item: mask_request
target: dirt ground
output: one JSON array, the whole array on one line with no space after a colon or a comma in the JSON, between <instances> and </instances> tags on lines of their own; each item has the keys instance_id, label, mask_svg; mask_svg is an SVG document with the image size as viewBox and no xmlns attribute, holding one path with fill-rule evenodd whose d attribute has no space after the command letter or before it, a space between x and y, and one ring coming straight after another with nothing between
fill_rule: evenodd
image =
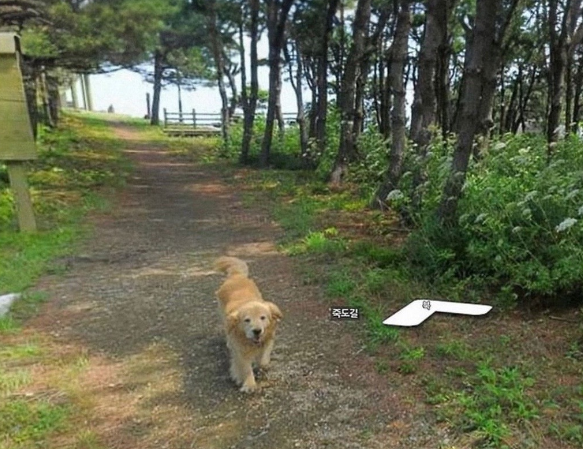
<instances>
[{"instance_id":1,"label":"dirt ground","mask_svg":"<svg viewBox=\"0 0 583 449\"><path fill-rule=\"evenodd\" d=\"M358 323L332 322L322 294L314 287L302 285L294 261L276 251L274 243L282 231L263 213L243 206L239 195L221 179L222 173L169 155L163 147L141 140L137 130L116 123L116 134L127 142L126 151L137 167L125 189L115 200L113 211L93 217L94 235L83 247L81 254L67 259L68 269L64 275L44 277L39 286L51 298L44 312L28 326L48 332L61 344L82 347L90 360L83 387L98 391L94 427L109 448L192 448L211 449L244 448L406 448L441 447L445 437L430 422L411 426L416 406L415 401L403 399L386 378L376 373L372 359L361 351L353 332ZM213 296L223 277L210 269L213 259L226 253L249 261L250 271L267 298L277 303L285 314L276 343L271 370L260 380L261 392L251 396L240 393L229 379L227 354Z\"/></svg>"}]
</instances>

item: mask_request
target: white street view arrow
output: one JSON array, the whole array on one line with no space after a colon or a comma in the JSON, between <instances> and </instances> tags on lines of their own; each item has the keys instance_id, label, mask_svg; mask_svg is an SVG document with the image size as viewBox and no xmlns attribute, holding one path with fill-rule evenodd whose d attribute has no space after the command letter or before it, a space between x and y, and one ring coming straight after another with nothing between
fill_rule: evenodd
<instances>
[{"instance_id":1,"label":"white street view arrow","mask_svg":"<svg viewBox=\"0 0 583 449\"><path fill-rule=\"evenodd\" d=\"M436 312L469 315L483 315L489 312L493 306L465 303L420 299L412 302L385 320L383 324L387 325L404 326L416 326L420 324Z\"/></svg>"}]
</instances>

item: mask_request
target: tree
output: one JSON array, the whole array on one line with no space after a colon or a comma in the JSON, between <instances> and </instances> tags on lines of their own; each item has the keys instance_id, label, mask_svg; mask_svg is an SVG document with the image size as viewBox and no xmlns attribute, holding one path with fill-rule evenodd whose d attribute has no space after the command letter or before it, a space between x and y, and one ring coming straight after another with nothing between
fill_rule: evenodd
<instances>
[{"instance_id":1,"label":"tree","mask_svg":"<svg viewBox=\"0 0 583 449\"><path fill-rule=\"evenodd\" d=\"M280 110L281 76L281 55L284 43L285 26L288 18L288 14L290 10L294 0L266 0L267 6L267 23L269 46L269 97L265 131L262 144L260 159L260 163L263 167L268 165L271 148L274 122L277 110Z\"/></svg>"},{"instance_id":2,"label":"tree","mask_svg":"<svg viewBox=\"0 0 583 449\"><path fill-rule=\"evenodd\" d=\"M420 164L414 169L413 180L413 209L418 209L421 202L421 195L419 187L425 180L425 175L420 167L426 158L428 146L432 140L433 132L437 124L437 107L439 78L438 65L440 50L447 42L448 25L456 0L427 0L426 4L425 25L423 40L419 51L418 64L418 75L411 115L410 138L420 159ZM384 190L380 191L379 200L383 201L383 196L396 187L400 179L401 170L395 166L392 173L387 180L388 184ZM399 164L399 159L395 157L395 164Z\"/></svg>"},{"instance_id":3,"label":"tree","mask_svg":"<svg viewBox=\"0 0 583 449\"><path fill-rule=\"evenodd\" d=\"M334 25L334 18L341 0L328 0L327 5L323 32L319 39L320 44L319 49L317 68L317 106L315 110L315 115L316 119L315 126L315 134L317 149L321 153L326 149L326 129L328 106L328 70L329 66L328 62L329 44Z\"/></svg>"},{"instance_id":4,"label":"tree","mask_svg":"<svg viewBox=\"0 0 583 449\"><path fill-rule=\"evenodd\" d=\"M304 162L304 165L308 165L307 160L309 156L308 149L308 130L306 125L303 96L303 72L304 70L301 51L301 45L297 36L291 43L291 48L284 47L285 57L288 64L289 76L289 80L296 95L296 102L298 110L296 120L299 127L300 135L300 156ZM293 70L294 62L296 67L295 74Z\"/></svg>"},{"instance_id":5,"label":"tree","mask_svg":"<svg viewBox=\"0 0 583 449\"><path fill-rule=\"evenodd\" d=\"M251 143L253 136L253 129L258 99L259 90L258 77L258 41L260 36L259 29L259 22L260 4L259 0L248 0L250 19L249 25L250 43L250 62L251 82L249 96L247 96L246 69L242 66L242 88L243 100L244 122L244 129L240 161L245 164L248 162ZM245 58L243 39L243 21L241 16L240 35L240 57L243 65Z\"/></svg>"},{"instance_id":6,"label":"tree","mask_svg":"<svg viewBox=\"0 0 583 449\"><path fill-rule=\"evenodd\" d=\"M503 0L484 0L477 3L475 18L471 37L466 48L466 55L467 61L464 72L463 88L460 99L459 134L454 152L449 176L444 187L440 204L437 211L437 217L440 224L446 227L455 226L457 207L465 180L469 161L475 138L480 126L479 120L482 111L490 109L494 90L490 81L496 74L499 66L501 54L501 47L508 24L514 14L518 0L507 2Z\"/></svg>"},{"instance_id":7,"label":"tree","mask_svg":"<svg viewBox=\"0 0 583 449\"><path fill-rule=\"evenodd\" d=\"M408 38L411 25L410 0L400 0L399 11L392 47L389 53L391 59L389 73L390 84L393 97L393 108L391 116L392 140L389 156L389 165L386 178L376 194L375 201L376 205L382 206L389 192L396 188L401 176L406 140L406 95L404 78L408 47Z\"/></svg>"},{"instance_id":8,"label":"tree","mask_svg":"<svg viewBox=\"0 0 583 449\"><path fill-rule=\"evenodd\" d=\"M568 64L572 57L574 48L583 38L583 24L579 24L579 29L576 33L577 21L581 14L581 0L548 0L548 17L550 44L550 62L548 74L549 94L549 100L550 106L547 121L547 140L549 144L548 150L550 158L553 145L558 141L560 120L561 113L565 91L565 73L569 69ZM570 116L570 92L568 91L568 99L567 116ZM560 13L559 8L560 3L562 7L562 20L559 21ZM567 122L565 126L569 128L571 124Z\"/></svg>"},{"instance_id":9,"label":"tree","mask_svg":"<svg viewBox=\"0 0 583 449\"><path fill-rule=\"evenodd\" d=\"M204 54L200 49L207 40L202 30L201 24L204 18L192 9L189 0L177 0L176 2L164 3L157 12L159 24L149 49L152 53L149 60L153 60L153 92L150 122L153 126L159 124L160 99L162 88L166 81L174 82L178 79L183 80L197 78L205 78L210 76ZM161 0L148 0L156 3Z\"/></svg>"},{"instance_id":10,"label":"tree","mask_svg":"<svg viewBox=\"0 0 583 449\"><path fill-rule=\"evenodd\" d=\"M348 168L348 164L356 158L354 137L353 130L356 110L355 99L356 82L358 73L357 72L361 58L364 56L366 39L371 12L371 0L359 0L356 8L355 17L353 24L353 40L342 78L338 101L341 117L340 142L334 166L330 175L330 180L332 184L340 184L342 179Z\"/></svg>"}]
</instances>

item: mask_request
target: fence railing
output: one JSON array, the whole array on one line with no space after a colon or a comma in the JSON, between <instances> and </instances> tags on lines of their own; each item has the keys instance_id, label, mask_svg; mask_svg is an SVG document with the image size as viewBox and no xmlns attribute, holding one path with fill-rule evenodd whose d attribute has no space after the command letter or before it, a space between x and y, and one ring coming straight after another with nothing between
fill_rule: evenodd
<instances>
[{"instance_id":1,"label":"fence railing","mask_svg":"<svg viewBox=\"0 0 583 449\"><path fill-rule=\"evenodd\" d=\"M173 112L163 109L164 121L164 129L167 133L174 134L194 135L203 134L216 134L220 133L222 121L222 115L219 113L204 113L196 112L194 109L190 112ZM297 113L282 113L283 120L286 126L296 124ZM231 123L239 122L243 117L236 115L231 118Z\"/></svg>"}]
</instances>

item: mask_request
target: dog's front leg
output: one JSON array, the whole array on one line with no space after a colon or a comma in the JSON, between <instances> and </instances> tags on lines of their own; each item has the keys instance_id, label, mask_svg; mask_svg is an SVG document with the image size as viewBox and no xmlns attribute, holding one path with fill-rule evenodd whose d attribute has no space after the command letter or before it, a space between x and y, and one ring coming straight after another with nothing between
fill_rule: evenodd
<instances>
[{"instance_id":1,"label":"dog's front leg","mask_svg":"<svg viewBox=\"0 0 583 449\"><path fill-rule=\"evenodd\" d=\"M264 347L259 359L259 368L266 371L270 362L271 353L273 349L274 345L274 341L270 340Z\"/></svg>"},{"instance_id":2,"label":"dog's front leg","mask_svg":"<svg viewBox=\"0 0 583 449\"><path fill-rule=\"evenodd\" d=\"M252 368L251 361L246 360L245 358L236 354L232 354L230 370L231 377L240 388L240 391L248 393L255 391L257 386Z\"/></svg>"},{"instance_id":3,"label":"dog's front leg","mask_svg":"<svg viewBox=\"0 0 583 449\"><path fill-rule=\"evenodd\" d=\"M241 378L243 381L241 386L240 391L247 393L251 393L257 390L257 386L252 367L251 361L242 359L239 366L240 372L242 376Z\"/></svg>"}]
</instances>

